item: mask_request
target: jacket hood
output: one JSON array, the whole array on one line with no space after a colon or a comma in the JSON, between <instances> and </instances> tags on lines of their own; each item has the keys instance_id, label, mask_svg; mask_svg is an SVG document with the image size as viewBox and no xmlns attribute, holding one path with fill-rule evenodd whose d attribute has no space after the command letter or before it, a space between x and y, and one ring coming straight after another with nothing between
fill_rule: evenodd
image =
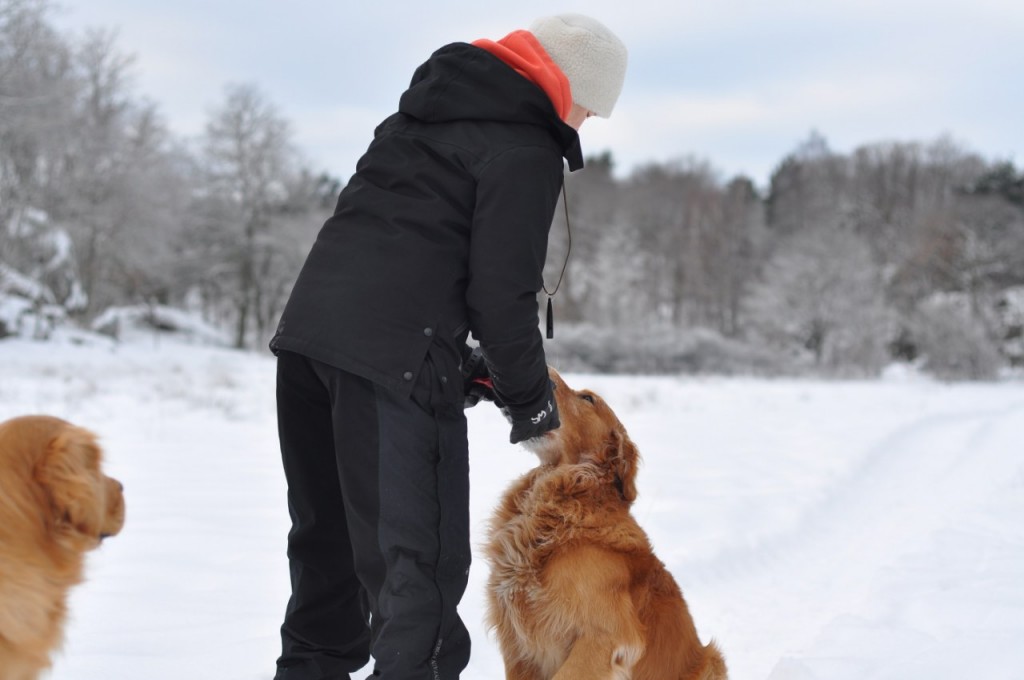
<instances>
[{"instance_id":1,"label":"jacket hood","mask_svg":"<svg viewBox=\"0 0 1024 680\"><path fill-rule=\"evenodd\" d=\"M408 89L401 95L399 112L425 122L486 121L537 125L547 128L559 144L571 170L579 169L583 164L578 132L560 119L549 97L544 91L487 50L465 43L453 43L438 50L415 71Z\"/></svg>"},{"instance_id":2,"label":"jacket hood","mask_svg":"<svg viewBox=\"0 0 1024 680\"><path fill-rule=\"evenodd\" d=\"M496 56L518 73L540 87L548 96L561 120L567 121L571 113L573 102L570 82L558 65L553 61L533 34L524 30L516 30L498 41L483 39L472 42L474 46L480 47Z\"/></svg>"}]
</instances>

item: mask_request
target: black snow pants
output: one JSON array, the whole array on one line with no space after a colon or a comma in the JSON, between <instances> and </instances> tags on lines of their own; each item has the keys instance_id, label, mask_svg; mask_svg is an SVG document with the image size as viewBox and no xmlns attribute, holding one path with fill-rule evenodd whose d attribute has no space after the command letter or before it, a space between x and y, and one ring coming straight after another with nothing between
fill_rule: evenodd
<instances>
[{"instance_id":1,"label":"black snow pants","mask_svg":"<svg viewBox=\"0 0 1024 680\"><path fill-rule=\"evenodd\" d=\"M347 680L373 656L374 674L387 680L456 680L469 661L470 639L456 609L466 587L470 562L467 422L460 408L438 408L425 398L405 398L360 377L294 353L279 352L277 382L278 424L292 526L287 539L292 591L281 632L282 648L275 680ZM417 393L432 395L436 371L427 359Z\"/></svg>"}]
</instances>

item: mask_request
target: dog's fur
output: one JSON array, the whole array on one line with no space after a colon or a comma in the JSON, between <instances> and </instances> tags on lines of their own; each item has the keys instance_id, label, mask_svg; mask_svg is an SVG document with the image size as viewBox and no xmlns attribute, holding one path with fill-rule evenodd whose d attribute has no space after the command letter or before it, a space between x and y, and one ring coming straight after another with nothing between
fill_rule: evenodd
<instances>
[{"instance_id":1,"label":"dog's fur","mask_svg":"<svg viewBox=\"0 0 1024 680\"><path fill-rule=\"evenodd\" d=\"M124 503L121 484L101 472L102 453L92 433L50 416L25 416L0 423L0 680L33 680L51 665L51 653L60 646L67 609L66 603L68 590L83 579L84 553L98 546L102 538L119 533L124 523Z\"/></svg>"},{"instance_id":2,"label":"dog's fur","mask_svg":"<svg viewBox=\"0 0 1024 680\"><path fill-rule=\"evenodd\" d=\"M635 479L639 458L637 449L608 405L591 391L572 391L552 368L551 372L562 427L527 443L542 463L510 486L492 519L486 554L492 568L488 586L489 623L496 632L508 680L727 680L724 659L714 642L702 646L677 583L653 553L648 537L629 512L636 495Z\"/></svg>"}]
</instances>

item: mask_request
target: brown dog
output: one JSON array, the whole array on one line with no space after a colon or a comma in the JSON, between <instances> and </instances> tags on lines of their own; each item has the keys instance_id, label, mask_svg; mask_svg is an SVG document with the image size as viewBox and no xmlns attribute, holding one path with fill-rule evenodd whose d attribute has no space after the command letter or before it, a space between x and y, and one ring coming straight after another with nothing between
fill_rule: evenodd
<instances>
[{"instance_id":1,"label":"brown dog","mask_svg":"<svg viewBox=\"0 0 1024 680\"><path fill-rule=\"evenodd\" d=\"M84 553L98 546L102 538L119 533L124 523L124 503L121 484L101 473L101 451L92 433L50 416L25 416L0 423L0 680L32 680L51 665L50 655L61 643L68 589L82 580Z\"/></svg>"},{"instance_id":2,"label":"brown dog","mask_svg":"<svg viewBox=\"0 0 1024 680\"><path fill-rule=\"evenodd\" d=\"M507 491L492 520L486 554L492 568L488 586L489 622L496 632L508 680L724 680L728 677L723 657L714 642L702 646L678 585L653 553L649 540L629 511L636 496L635 479L639 455L621 423L603 400L591 391L574 391L551 369L562 427L527 444L539 458L542 464L519 479Z\"/></svg>"}]
</instances>

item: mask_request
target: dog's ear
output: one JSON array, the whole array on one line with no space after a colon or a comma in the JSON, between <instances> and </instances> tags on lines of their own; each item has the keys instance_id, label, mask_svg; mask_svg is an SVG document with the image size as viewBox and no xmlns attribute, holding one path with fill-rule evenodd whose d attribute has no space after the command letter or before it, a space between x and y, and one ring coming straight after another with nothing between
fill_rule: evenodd
<instances>
[{"instance_id":1,"label":"dog's ear","mask_svg":"<svg viewBox=\"0 0 1024 680\"><path fill-rule=\"evenodd\" d=\"M639 456L638 450L625 432L617 430L612 430L606 451L607 461L616 474L616 483L624 500L631 503L637 498L636 478Z\"/></svg>"},{"instance_id":2,"label":"dog's ear","mask_svg":"<svg viewBox=\"0 0 1024 680\"><path fill-rule=\"evenodd\" d=\"M102 503L99 470L101 453L94 436L90 432L70 425L51 440L44 455L36 466L35 475L37 481L48 492L54 525L68 527L81 534L91 537L99 537L102 521Z\"/></svg>"}]
</instances>

